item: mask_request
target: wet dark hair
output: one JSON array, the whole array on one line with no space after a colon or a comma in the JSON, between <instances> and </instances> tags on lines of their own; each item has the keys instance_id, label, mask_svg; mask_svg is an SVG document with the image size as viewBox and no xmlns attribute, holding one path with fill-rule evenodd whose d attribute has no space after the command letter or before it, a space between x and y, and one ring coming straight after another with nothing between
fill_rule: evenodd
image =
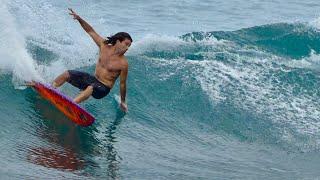
<instances>
[{"instance_id":1,"label":"wet dark hair","mask_svg":"<svg viewBox=\"0 0 320 180\"><path fill-rule=\"evenodd\" d=\"M103 42L106 44L115 45L118 39L121 42L125 40L125 39L129 39L132 43L132 39L131 37L128 33L124 32L120 32L116 33L116 34L109 37L107 37L107 39Z\"/></svg>"}]
</instances>

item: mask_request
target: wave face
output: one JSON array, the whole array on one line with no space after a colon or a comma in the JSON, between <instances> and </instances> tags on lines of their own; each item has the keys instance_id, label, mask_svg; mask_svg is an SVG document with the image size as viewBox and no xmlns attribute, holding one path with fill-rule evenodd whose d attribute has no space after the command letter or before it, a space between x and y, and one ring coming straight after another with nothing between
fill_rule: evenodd
<instances>
[{"instance_id":1,"label":"wave face","mask_svg":"<svg viewBox=\"0 0 320 180\"><path fill-rule=\"evenodd\" d=\"M219 179L303 179L313 179L319 177L320 113L320 77L320 45L318 19L307 23L295 22L281 22L259 25L264 20L263 16L253 18L252 22L261 22L244 28L239 28L230 22L219 24L216 31L201 31L214 26L208 23L208 27L200 28L196 22L187 33L183 31L183 24L189 20L181 15L182 7L194 13L200 11L190 8L197 6L192 2L182 3L170 1L171 6L163 10L163 2L153 2L150 6L158 7L153 11L148 11L149 6L138 3L126 2L128 17L112 14L122 4L110 3L108 12L100 7L106 2L98 1L73 3L61 1L50 3L44 0L30 1L5 1L0 7L0 16L7 17L0 20L0 81L0 114L2 125L0 129L0 158L3 165L0 168L0 177L14 179L28 178L109 179L209 179L213 177ZM65 10L68 5L77 8L100 31L110 33L127 26L123 24L130 16L136 19L136 24L128 21L128 28L123 28L137 37L127 55L130 66L128 81L128 101L129 113L125 115L118 109L119 97L119 82L107 97L101 100L90 99L81 105L96 117L96 122L88 128L82 128L75 125L51 105L40 97L32 90L22 86L24 82L33 79L49 82L66 69L79 69L93 74L98 50L77 24L71 21ZM253 2L253 4L242 4L250 15L271 7L278 8L274 3L266 5ZM206 14L210 14L211 1L204 1L196 5L205 10L190 19ZM67 84L60 89L73 98L79 91ZM154 20L156 25L150 29L142 28ZM166 17L174 19L166 26L162 26ZM295 6L309 7L312 1L308 1ZM105 30L103 29L110 21L116 25ZM294 4L289 4L286 13L290 14ZM218 16L215 21L223 22L226 17ZM100 14L104 15L97 22L95 18ZM236 10L225 9L222 11L231 13ZM167 27L174 27L170 34ZM232 8L234 2L225 5ZM280 9L286 3L278 3ZM272 17L271 11L264 16ZM154 13L162 18L156 20ZM241 26L248 25L245 20ZM147 14L143 19L139 15ZM203 21L210 21L203 16ZM192 33L192 29L200 30Z\"/></svg>"}]
</instances>

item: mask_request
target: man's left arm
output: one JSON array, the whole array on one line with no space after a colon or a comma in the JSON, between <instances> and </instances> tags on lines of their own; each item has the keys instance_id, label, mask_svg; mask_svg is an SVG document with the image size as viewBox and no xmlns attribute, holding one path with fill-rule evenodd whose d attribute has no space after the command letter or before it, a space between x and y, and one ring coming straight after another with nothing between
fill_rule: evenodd
<instances>
[{"instance_id":1,"label":"man's left arm","mask_svg":"<svg viewBox=\"0 0 320 180\"><path fill-rule=\"evenodd\" d=\"M120 77L120 90L121 102L120 107L121 107L123 111L127 112L128 110L125 99L126 97L126 83L128 72L128 64L126 64L124 68L121 70Z\"/></svg>"}]
</instances>

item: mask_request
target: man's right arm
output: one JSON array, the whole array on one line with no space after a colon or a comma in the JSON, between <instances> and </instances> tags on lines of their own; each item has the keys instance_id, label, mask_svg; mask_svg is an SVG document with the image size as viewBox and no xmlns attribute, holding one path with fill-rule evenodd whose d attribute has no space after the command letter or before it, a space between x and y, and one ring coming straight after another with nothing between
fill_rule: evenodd
<instances>
[{"instance_id":1,"label":"man's right arm","mask_svg":"<svg viewBox=\"0 0 320 180\"><path fill-rule=\"evenodd\" d=\"M72 15L74 19L78 20L83 29L86 31L95 42L97 45L98 46L100 47L104 40L100 35L96 33L94 29L84 20L71 9L69 8L70 12L71 11L70 15Z\"/></svg>"}]
</instances>

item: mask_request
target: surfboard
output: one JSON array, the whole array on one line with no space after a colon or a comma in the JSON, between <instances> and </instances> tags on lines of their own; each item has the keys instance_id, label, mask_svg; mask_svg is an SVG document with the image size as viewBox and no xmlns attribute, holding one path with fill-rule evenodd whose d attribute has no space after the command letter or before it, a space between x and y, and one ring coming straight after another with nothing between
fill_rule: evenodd
<instances>
[{"instance_id":1,"label":"surfboard","mask_svg":"<svg viewBox=\"0 0 320 180\"><path fill-rule=\"evenodd\" d=\"M52 87L48 85L39 82L35 82L34 86L33 87L42 97L50 102L59 110L71 120L75 123L81 126L90 126L95 120L95 118L88 112L80 106L72 101L72 99L71 99Z\"/></svg>"}]
</instances>

